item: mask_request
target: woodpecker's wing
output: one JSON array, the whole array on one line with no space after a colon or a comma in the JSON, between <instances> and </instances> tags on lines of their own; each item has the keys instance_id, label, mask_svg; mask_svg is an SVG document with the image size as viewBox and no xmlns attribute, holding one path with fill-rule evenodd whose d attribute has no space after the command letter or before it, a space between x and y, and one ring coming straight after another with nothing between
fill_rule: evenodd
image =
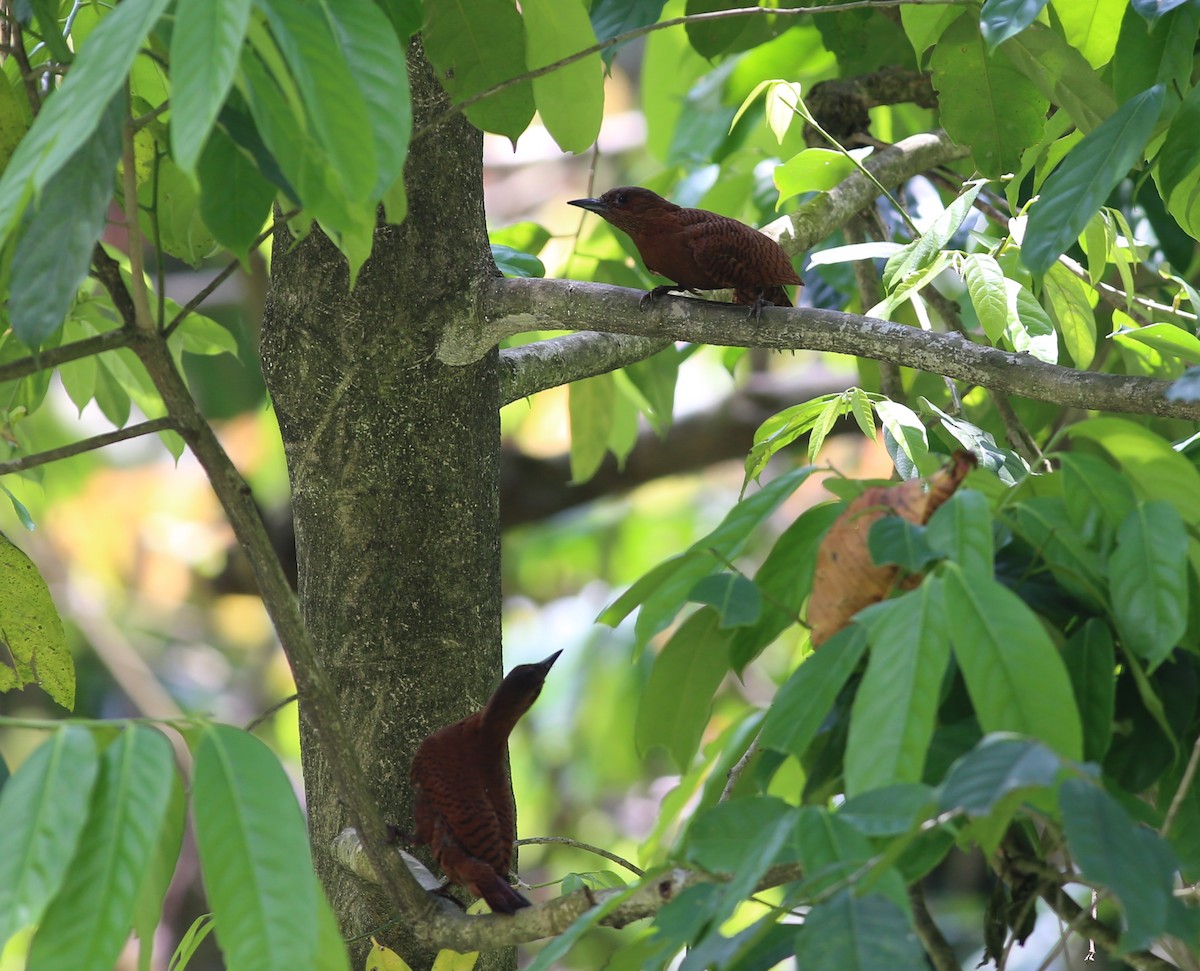
<instances>
[{"instance_id":1,"label":"woodpecker's wing","mask_svg":"<svg viewBox=\"0 0 1200 971\"><path fill-rule=\"evenodd\" d=\"M801 282L785 252L777 243L758 231L736 220L699 210L691 210L705 218L689 220L685 230L694 259L705 274L720 282L721 287L750 288L786 284L797 284Z\"/></svg>"}]
</instances>

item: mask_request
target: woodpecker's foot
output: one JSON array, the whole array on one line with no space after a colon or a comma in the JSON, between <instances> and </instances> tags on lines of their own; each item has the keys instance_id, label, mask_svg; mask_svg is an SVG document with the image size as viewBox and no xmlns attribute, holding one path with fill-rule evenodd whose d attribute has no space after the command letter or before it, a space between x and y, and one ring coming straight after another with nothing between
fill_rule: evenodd
<instances>
[{"instance_id":1,"label":"woodpecker's foot","mask_svg":"<svg viewBox=\"0 0 1200 971\"><path fill-rule=\"evenodd\" d=\"M409 848L414 848L417 844L414 836L407 832L392 824L386 824L387 844L394 846L403 846Z\"/></svg>"},{"instance_id":2,"label":"woodpecker's foot","mask_svg":"<svg viewBox=\"0 0 1200 971\"><path fill-rule=\"evenodd\" d=\"M770 306L774 306L773 301L767 300L760 291L759 295L750 306L748 316L752 318L757 322L761 322L764 308Z\"/></svg>"},{"instance_id":3,"label":"woodpecker's foot","mask_svg":"<svg viewBox=\"0 0 1200 971\"><path fill-rule=\"evenodd\" d=\"M640 300L639 305L641 312L651 308L658 299L676 289L675 287L666 285L657 286L645 293Z\"/></svg>"}]
</instances>

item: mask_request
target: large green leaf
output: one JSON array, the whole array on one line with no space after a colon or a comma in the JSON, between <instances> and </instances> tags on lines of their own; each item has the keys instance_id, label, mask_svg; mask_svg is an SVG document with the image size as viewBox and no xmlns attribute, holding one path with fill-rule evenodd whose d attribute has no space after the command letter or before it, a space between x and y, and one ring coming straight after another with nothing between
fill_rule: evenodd
<instances>
[{"instance_id":1,"label":"large green leaf","mask_svg":"<svg viewBox=\"0 0 1200 971\"><path fill-rule=\"evenodd\" d=\"M193 792L196 838L205 886L216 923L218 939L230 971L269 968L305 968L314 966L318 942L318 886L315 878L304 821L291 786L275 756L257 738L228 726L214 725L203 731L196 746Z\"/></svg>"},{"instance_id":2,"label":"large green leaf","mask_svg":"<svg viewBox=\"0 0 1200 971\"><path fill-rule=\"evenodd\" d=\"M1128 0L1090 0L1086 3L1079 3L1074 0L1049 0L1068 45L1081 53L1095 70L1102 68L1113 56L1121 26L1121 19L1126 9Z\"/></svg>"},{"instance_id":3,"label":"large green leaf","mask_svg":"<svg viewBox=\"0 0 1200 971\"><path fill-rule=\"evenodd\" d=\"M156 730L136 725L124 729L103 754L87 822L87 838L81 841L63 885L40 924L29 953L29 971L111 971L130 934L139 894L166 819L175 773L172 750L165 737Z\"/></svg>"},{"instance_id":4,"label":"large green leaf","mask_svg":"<svg viewBox=\"0 0 1200 971\"><path fill-rule=\"evenodd\" d=\"M807 657L777 693L762 728L760 744L765 748L790 754L799 759L803 757L842 689L854 671L867 645L866 629L860 625L854 624L838 632L817 651Z\"/></svg>"},{"instance_id":5,"label":"large green leaf","mask_svg":"<svg viewBox=\"0 0 1200 971\"><path fill-rule=\"evenodd\" d=\"M717 611L722 629L748 626L758 619L762 611L762 597L757 586L744 575L734 572L722 572L701 578L689 594L689 598L695 602L708 605Z\"/></svg>"},{"instance_id":6,"label":"large green leaf","mask_svg":"<svg viewBox=\"0 0 1200 971\"><path fill-rule=\"evenodd\" d=\"M37 348L61 327L87 273L95 245L106 226L109 206L113 196L113 174L122 149L122 121L124 114L124 98L114 97L103 111L93 132L42 191L31 212L18 231L12 257L8 311L13 331L28 347Z\"/></svg>"},{"instance_id":7,"label":"large green leaf","mask_svg":"<svg viewBox=\"0 0 1200 971\"><path fill-rule=\"evenodd\" d=\"M1090 761L1102 761L1112 741L1116 678L1114 645L1109 627L1102 619L1092 617L1063 644L1063 658L1066 665L1082 720L1084 737L1084 758Z\"/></svg>"},{"instance_id":8,"label":"large green leaf","mask_svg":"<svg viewBox=\"0 0 1200 971\"><path fill-rule=\"evenodd\" d=\"M1102 554L1107 554L1114 540L1116 530L1134 508L1136 501L1131 486L1110 464L1100 457L1083 453L1068 453L1059 456L1063 480L1063 495L1071 524L1082 539Z\"/></svg>"},{"instance_id":9,"label":"large green leaf","mask_svg":"<svg viewBox=\"0 0 1200 971\"><path fill-rule=\"evenodd\" d=\"M1033 789L1048 789L1054 785L1063 766L1062 760L1044 745L1036 741L999 734L987 736L973 749L953 764L942 786L940 803L943 810L960 810L972 816L982 816L992 812L1001 802Z\"/></svg>"},{"instance_id":10,"label":"large green leaf","mask_svg":"<svg viewBox=\"0 0 1200 971\"><path fill-rule=\"evenodd\" d=\"M1056 262L1049 269L1043 281L1043 296L1074 365L1078 369L1085 370L1090 367L1095 355L1096 343L1096 324L1093 305L1095 291L1090 289L1065 266Z\"/></svg>"},{"instance_id":11,"label":"large green leaf","mask_svg":"<svg viewBox=\"0 0 1200 971\"><path fill-rule=\"evenodd\" d=\"M1022 251L1023 262L1034 274L1043 274L1086 228L1088 222L1120 181L1141 158L1158 118L1164 95L1163 85L1156 85L1124 103L1113 115L1075 146L1043 186L1038 204L1032 208Z\"/></svg>"},{"instance_id":12,"label":"large green leaf","mask_svg":"<svg viewBox=\"0 0 1200 971\"><path fill-rule=\"evenodd\" d=\"M617 391L612 373L606 373L573 382L568 387L568 406L571 428L570 463L573 483L584 483L594 476L607 453L613 430Z\"/></svg>"},{"instance_id":13,"label":"large green leaf","mask_svg":"<svg viewBox=\"0 0 1200 971\"><path fill-rule=\"evenodd\" d=\"M920 781L936 721L941 685L949 658L949 635L940 582L930 577L918 589L860 612L858 620L867 627L871 650L866 672L853 704L845 757L846 793L851 796L888 785Z\"/></svg>"},{"instance_id":14,"label":"large green leaf","mask_svg":"<svg viewBox=\"0 0 1200 971\"><path fill-rule=\"evenodd\" d=\"M405 50L385 15L373 0L323 0L322 5L333 34L345 56L350 74L365 100L367 116L374 139L377 175L371 198L379 198L402 177L412 129L412 111Z\"/></svg>"},{"instance_id":15,"label":"large green leaf","mask_svg":"<svg viewBox=\"0 0 1200 971\"><path fill-rule=\"evenodd\" d=\"M735 630L730 647L730 663L739 674L754 657L787 627L795 623L800 610L811 590L818 544L843 508L840 504L826 503L807 510L792 523L777 540L754 576L754 582L763 594L763 608L757 622Z\"/></svg>"},{"instance_id":16,"label":"large green leaf","mask_svg":"<svg viewBox=\"0 0 1200 971\"><path fill-rule=\"evenodd\" d=\"M957 19L941 38L931 58L934 85L938 89L942 121L948 133L957 141L971 146L973 158L983 175L996 176L1017 170L1023 150L1036 143L1042 134L1048 102L1032 82L1015 68L1002 49L989 53L977 23L970 16Z\"/></svg>"},{"instance_id":17,"label":"large green leaf","mask_svg":"<svg viewBox=\"0 0 1200 971\"><path fill-rule=\"evenodd\" d=\"M593 30L598 41L603 41L656 22L661 14L666 0L594 0L590 7L589 14ZM606 67L610 65L621 45L604 49L601 55Z\"/></svg>"},{"instance_id":18,"label":"large green leaf","mask_svg":"<svg viewBox=\"0 0 1200 971\"><path fill-rule=\"evenodd\" d=\"M124 84L134 60L148 33L168 4L169 0L125 0L103 19L82 45L60 89L48 99L25 137L15 151L0 180L0 240L5 240L33 194L40 193L93 134L101 123L106 107Z\"/></svg>"},{"instance_id":19,"label":"large green leaf","mask_svg":"<svg viewBox=\"0 0 1200 971\"><path fill-rule=\"evenodd\" d=\"M728 631L720 630L717 612L706 608L696 612L682 624L656 657L639 706L635 734L639 752L644 753L657 745L664 748L680 771L687 771L709 719L713 696L728 670Z\"/></svg>"},{"instance_id":20,"label":"large green leaf","mask_svg":"<svg viewBox=\"0 0 1200 971\"><path fill-rule=\"evenodd\" d=\"M603 85L604 71L600 56L596 53L550 73L533 79L533 93L539 116L551 135L563 150L578 154L588 149L597 137L603 117L604 94ZM526 38L526 56L529 69L535 70L594 45L596 41L585 5L578 0L522 0L521 9Z\"/></svg>"},{"instance_id":21,"label":"large green leaf","mask_svg":"<svg viewBox=\"0 0 1200 971\"><path fill-rule=\"evenodd\" d=\"M925 967L927 959L914 931L901 908L883 895L875 893L860 897L851 890L844 890L811 909L798 935L795 950L797 966L809 971L881 971L885 969L916 968Z\"/></svg>"},{"instance_id":22,"label":"large green leaf","mask_svg":"<svg viewBox=\"0 0 1200 971\"><path fill-rule=\"evenodd\" d=\"M985 0L980 13L980 31L989 49L993 49L1009 38L1019 33L1032 24L1046 4L1046 0Z\"/></svg>"},{"instance_id":23,"label":"large green leaf","mask_svg":"<svg viewBox=\"0 0 1200 971\"><path fill-rule=\"evenodd\" d=\"M198 158L233 83L250 19L253 0L180 0L176 5L170 52L171 80L171 147L175 163L188 175L194 175Z\"/></svg>"},{"instance_id":24,"label":"large green leaf","mask_svg":"<svg viewBox=\"0 0 1200 971\"><path fill-rule=\"evenodd\" d=\"M643 643L670 623L686 599L687 594L699 578L727 566L727 561L735 557L753 529L759 525L806 480L813 471L812 467L802 467L783 474L740 502L730 510L717 528L693 544L688 550L665 561L640 579L613 603L603 610L597 620L614 627L638 606L642 606L637 623L637 635Z\"/></svg>"},{"instance_id":25,"label":"large green leaf","mask_svg":"<svg viewBox=\"0 0 1200 971\"><path fill-rule=\"evenodd\" d=\"M250 245L262 230L269 215L276 190L260 173L258 169L221 128L213 128L198 162L197 174L201 188L200 203L201 216L216 240L241 259L247 259Z\"/></svg>"},{"instance_id":26,"label":"large green leaf","mask_svg":"<svg viewBox=\"0 0 1200 971\"><path fill-rule=\"evenodd\" d=\"M956 656L981 727L985 732L1010 731L1031 735L1068 758L1082 757L1082 728L1066 667L1042 624L1019 597L996 582L967 574L950 562L944 566L945 594Z\"/></svg>"},{"instance_id":27,"label":"large green leaf","mask_svg":"<svg viewBox=\"0 0 1200 971\"><path fill-rule=\"evenodd\" d=\"M172 772L170 794L163 824L151 857L145 869L133 914L133 928L141 943L139 955L142 971L150 971L155 933L163 918L163 901L174 875L187 821L187 803L182 784L177 773Z\"/></svg>"},{"instance_id":28,"label":"large green leaf","mask_svg":"<svg viewBox=\"0 0 1200 971\"><path fill-rule=\"evenodd\" d=\"M33 562L0 533L0 641L6 649L0 656L11 658L13 666L0 659L0 692L36 683L57 703L69 710L73 709L75 692L75 671L62 623L45 582Z\"/></svg>"},{"instance_id":29,"label":"large green leaf","mask_svg":"<svg viewBox=\"0 0 1200 971\"><path fill-rule=\"evenodd\" d=\"M0 950L16 930L37 924L62 883L88 818L89 797L100 763L91 733L81 727L68 725L61 728L33 752L6 783L0 796Z\"/></svg>"},{"instance_id":30,"label":"large green leaf","mask_svg":"<svg viewBox=\"0 0 1200 971\"><path fill-rule=\"evenodd\" d=\"M1013 63L1040 91L1053 104L1064 110L1074 124L1085 134L1095 128L1116 109L1116 102L1111 89L1100 77L1077 49L1069 45L1058 32L1047 26L1035 23L1018 35L1005 42L1004 51Z\"/></svg>"},{"instance_id":31,"label":"large green leaf","mask_svg":"<svg viewBox=\"0 0 1200 971\"><path fill-rule=\"evenodd\" d=\"M454 100L460 102L524 73L526 58L525 36L522 20L511 0L475 0L470 4L457 0L424 4L425 20L421 36L426 55L437 70L439 79ZM513 141L525 130L534 113L533 83L526 80L488 97L467 109L466 116L479 128L505 135Z\"/></svg>"},{"instance_id":32,"label":"large green leaf","mask_svg":"<svg viewBox=\"0 0 1200 971\"><path fill-rule=\"evenodd\" d=\"M1122 950L1143 949L1167 929L1177 862L1169 845L1154 832L1136 824L1116 800L1089 780L1068 778L1061 786L1059 797L1067 843L1073 858L1085 878L1111 890L1119 898L1125 914L1126 926L1121 940Z\"/></svg>"},{"instance_id":33,"label":"large green leaf","mask_svg":"<svg viewBox=\"0 0 1200 971\"><path fill-rule=\"evenodd\" d=\"M683 856L710 873L733 873L737 871L757 839L759 834L780 819L794 812L793 808L781 799L770 796L757 796L720 803L698 812L689 824L683 839Z\"/></svg>"},{"instance_id":34,"label":"large green leaf","mask_svg":"<svg viewBox=\"0 0 1200 971\"><path fill-rule=\"evenodd\" d=\"M921 236L888 259L883 275L883 285L889 290L919 271L930 266L953 237L970 211L983 183L975 182L967 187L937 218Z\"/></svg>"},{"instance_id":35,"label":"large green leaf","mask_svg":"<svg viewBox=\"0 0 1200 971\"><path fill-rule=\"evenodd\" d=\"M1108 562L1113 610L1123 646L1145 660L1150 672L1168 656L1178 643L1188 624L1187 533L1183 520L1172 506L1163 499L1139 504L1127 517L1117 532L1117 545Z\"/></svg>"},{"instance_id":36,"label":"large green leaf","mask_svg":"<svg viewBox=\"0 0 1200 971\"><path fill-rule=\"evenodd\" d=\"M989 503L983 494L972 489L959 489L952 497L941 505L930 518L926 531L927 540L934 549L944 553L957 563L968 576L977 576L987 579L994 576L994 549L993 522Z\"/></svg>"},{"instance_id":37,"label":"large green leaf","mask_svg":"<svg viewBox=\"0 0 1200 971\"><path fill-rule=\"evenodd\" d=\"M994 257L983 253L967 254L963 264L963 275L972 304L989 341L995 346L1002 339L1016 315L1014 307L1010 309L1007 284L1003 271Z\"/></svg>"}]
</instances>

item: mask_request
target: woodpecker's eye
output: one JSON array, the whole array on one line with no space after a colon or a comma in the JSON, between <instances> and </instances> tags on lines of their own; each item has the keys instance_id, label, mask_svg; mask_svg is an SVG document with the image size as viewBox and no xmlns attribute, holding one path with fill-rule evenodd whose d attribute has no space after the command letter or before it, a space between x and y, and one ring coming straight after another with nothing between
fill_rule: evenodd
<instances>
[{"instance_id":1,"label":"woodpecker's eye","mask_svg":"<svg viewBox=\"0 0 1200 971\"><path fill-rule=\"evenodd\" d=\"M619 205L623 205L627 203L629 198L627 193L619 193L616 198L616 203Z\"/></svg>"}]
</instances>

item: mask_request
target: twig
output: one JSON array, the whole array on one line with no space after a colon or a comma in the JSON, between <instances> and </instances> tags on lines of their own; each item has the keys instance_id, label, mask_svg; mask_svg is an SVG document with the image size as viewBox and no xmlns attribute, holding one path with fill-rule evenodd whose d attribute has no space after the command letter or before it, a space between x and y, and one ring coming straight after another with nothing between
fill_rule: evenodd
<instances>
[{"instance_id":1,"label":"twig","mask_svg":"<svg viewBox=\"0 0 1200 971\"><path fill-rule=\"evenodd\" d=\"M0 476L18 472L94 450L119 442L167 430L174 430L174 423L170 416L151 420L56 448L0 463Z\"/></svg>"},{"instance_id":2,"label":"twig","mask_svg":"<svg viewBox=\"0 0 1200 971\"><path fill-rule=\"evenodd\" d=\"M252 732L259 726L285 707L298 700L299 696L296 692L271 705L245 725L243 730L248 733Z\"/></svg>"},{"instance_id":3,"label":"twig","mask_svg":"<svg viewBox=\"0 0 1200 971\"><path fill-rule=\"evenodd\" d=\"M1113 929L1091 918L1090 914L1059 887L1050 887L1042 890L1041 895L1052 910L1083 934L1096 941L1110 953L1119 947L1119 936ZM1173 965L1146 951L1134 951L1121 954L1122 960L1141 971L1176 971Z\"/></svg>"},{"instance_id":4,"label":"twig","mask_svg":"<svg viewBox=\"0 0 1200 971\"><path fill-rule=\"evenodd\" d=\"M1060 952L1064 951L1068 944L1071 936L1077 932L1085 920L1094 920L1096 904L1100 896L1096 891L1092 891L1092 911L1080 909L1073 920L1061 929L1059 938L1038 967L1037 971L1048 971ZM1090 952L1094 957L1095 941L1089 938Z\"/></svg>"},{"instance_id":5,"label":"twig","mask_svg":"<svg viewBox=\"0 0 1200 971\"><path fill-rule=\"evenodd\" d=\"M598 855L626 868L640 877L644 875L645 871L611 851L581 841L566 837L530 837L515 841L517 846L539 844L563 844Z\"/></svg>"},{"instance_id":6,"label":"twig","mask_svg":"<svg viewBox=\"0 0 1200 971\"><path fill-rule=\"evenodd\" d=\"M169 338L185 319L189 315L221 285L240 265L240 261L234 260L227 265L204 287L193 296L179 311L163 330L164 337ZM298 214L300 210L296 209L279 216L250 243L249 250L253 251L270 237L280 223L285 222Z\"/></svg>"},{"instance_id":7,"label":"twig","mask_svg":"<svg viewBox=\"0 0 1200 971\"><path fill-rule=\"evenodd\" d=\"M119 328L58 347L41 351L36 354L0 365L0 383L17 380L23 377L67 363L130 345L131 337L129 332Z\"/></svg>"},{"instance_id":8,"label":"twig","mask_svg":"<svg viewBox=\"0 0 1200 971\"><path fill-rule=\"evenodd\" d=\"M1200 765L1200 736L1198 736L1191 752L1188 762L1159 832L1160 836L1166 838L1196 777L1197 770Z\"/></svg>"},{"instance_id":9,"label":"twig","mask_svg":"<svg viewBox=\"0 0 1200 971\"><path fill-rule=\"evenodd\" d=\"M908 896L912 906L915 929L926 953L930 959L936 971L961 971L960 966L951 946L934 921L927 907L922 883L918 881L908 887Z\"/></svg>"},{"instance_id":10,"label":"twig","mask_svg":"<svg viewBox=\"0 0 1200 971\"><path fill-rule=\"evenodd\" d=\"M853 10L925 5L950 6L963 4L967 0L849 0L845 2L810 7L778 8L748 7L714 11L678 17L643 26L609 38L545 66L525 72L464 99L419 129L413 136L412 141L416 142L454 117L480 102L518 84L547 75L602 51L656 31L690 24L701 23L743 16L796 16L842 12Z\"/></svg>"},{"instance_id":11,"label":"twig","mask_svg":"<svg viewBox=\"0 0 1200 971\"><path fill-rule=\"evenodd\" d=\"M730 798L741 776L758 750L760 732L754 738L741 757L729 770L727 774L727 781L717 802L725 802Z\"/></svg>"}]
</instances>

